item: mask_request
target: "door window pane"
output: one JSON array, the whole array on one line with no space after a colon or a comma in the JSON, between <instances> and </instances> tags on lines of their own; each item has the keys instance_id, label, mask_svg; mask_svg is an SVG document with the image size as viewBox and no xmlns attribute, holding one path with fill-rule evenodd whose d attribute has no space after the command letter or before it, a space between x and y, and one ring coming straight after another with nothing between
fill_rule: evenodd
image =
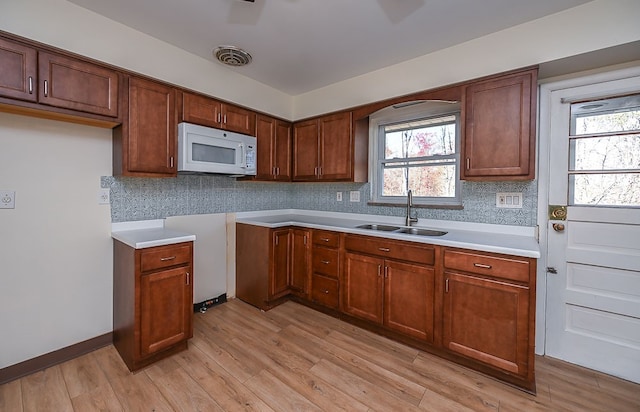
<instances>
[{"instance_id":1,"label":"door window pane","mask_svg":"<svg viewBox=\"0 0 640 412\"><path fill-rule=\"evenodd\" d=\"M570 168L569 173L569 205L640 207L640 132L640 94L571 104Z\"/></svg>"},{"instance_id":2,"label":"door window pane","mask_svg":"<svg viewBox=\"0 0 640 412\"><path fill-rule=\"evenodd\" d=\"M622 173L618 174L592 174L570 175L570 186L573 191L572 196L572 205L593 206L623 206L640 207L640 173Z\"/></svg>"}]
</instances>

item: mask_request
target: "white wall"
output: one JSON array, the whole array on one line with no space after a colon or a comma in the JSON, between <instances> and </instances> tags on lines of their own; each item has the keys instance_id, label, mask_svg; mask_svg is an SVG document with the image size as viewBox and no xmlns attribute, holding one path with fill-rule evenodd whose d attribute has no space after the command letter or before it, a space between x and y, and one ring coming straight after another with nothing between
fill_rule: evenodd
<instances>
[{"instance_id":1,"label":"white wall","mask_svg":"<svg viewBox=\"0 0 640 412\"><path fill-rule=\"evenodd\" d=\"M0 29L68 50L125 68L278 116L294 120L368 103L522 67L551 61L640 40L640 0L598 0L408 61L293 97L229 70L220 65L195 56L177 48L63 0L2 0L0 16Z\"/></svg>"},{"instance_id":2,"label":"white wall","mask_svg":"<svg viewBox=\"0 0 640 412\"><path fill-rule=\"evenodd\" d=\"M110 209L108 205L98 205L97 194L100 187L100 176L111 174L111 130L0 113L0 189L16 190L16 209L0 209L0 324L2 329L0 341L0 369L10 365L110 332L112 328L112 250Z\"/></svg>"},{"instance_id":3,"label":"white wall","mask_svg":"<svg viewBox=\"0 0 640 412\"><path fill-rule=\"evenodd\" d=\"M321 88L295 97L293 119L300 119L328 112L434 88L522 67L534 65L634 41L640 40L640 0L598 0L568 10L473 40L405 62Z\"/></svg>"},{"instance_id":4,"label":"white wall","mask_svg":"<svg viewBox=\"0 0 640 412\"><path fill-rule=\"evenodd\" d=\"M196 56L64 0L0 0L0 29L34 40L89 57L181 86L199 91L261 111L289 119L292 112L292 97L227 69L221 65Z\"/></svg>"}]
</instances>

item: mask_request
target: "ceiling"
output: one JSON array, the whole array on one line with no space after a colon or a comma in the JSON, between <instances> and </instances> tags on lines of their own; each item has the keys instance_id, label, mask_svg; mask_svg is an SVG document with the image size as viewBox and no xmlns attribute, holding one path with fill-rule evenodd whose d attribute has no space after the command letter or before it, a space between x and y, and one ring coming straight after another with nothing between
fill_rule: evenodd
<instances>
[{"instance_id":1,"label":"ceiling","mask_svg":"<svg viewBox=\"0 0 640 412\"><path fill-rule=\"evenodd\" d=\"M417 57L513 26L586 3L591 0L266 0L257 0L253 3L237 0L68 0L73 3L209 60L215 61L211 51L219 45L231 45L243 48L252 55L253 61L249 65L230 69L290 95L297 95Z\"/></svg>"}]
</instances>

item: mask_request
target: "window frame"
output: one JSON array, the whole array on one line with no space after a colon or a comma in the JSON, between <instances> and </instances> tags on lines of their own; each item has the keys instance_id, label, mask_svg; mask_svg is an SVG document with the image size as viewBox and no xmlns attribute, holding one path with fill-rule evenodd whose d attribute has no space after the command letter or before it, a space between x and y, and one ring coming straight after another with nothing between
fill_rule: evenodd
<instances>
[{"instance_id":1,"label":"window frame","mask_svg":"<svg viewBox=\"0 0 640 412\"><path fill-rule=\"evenodd\" d=\"M371 191L371 199L370 204L395 206L406 206L406 196L382 196L382 190L384 167L384 139L383 135L385 126L417 120L433 119L442 117L455 116L455 153L450 155L434 156L429 156L430 160L445 159L453 159L453 164L455 168L455 197L439 197L413 196L414 205L420 207L447 208L462 208L460 171L461 145L461 106L459 102L437 101L413 101L399 104L382 109L370 116L369 121L369 171Z\"/></svg>"}]
</instances>

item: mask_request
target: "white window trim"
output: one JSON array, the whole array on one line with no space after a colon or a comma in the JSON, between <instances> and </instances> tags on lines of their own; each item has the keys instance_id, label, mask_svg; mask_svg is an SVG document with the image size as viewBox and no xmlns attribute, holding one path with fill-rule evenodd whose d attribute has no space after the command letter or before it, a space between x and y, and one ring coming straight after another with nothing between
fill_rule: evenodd
<instances>
[{"instance_id":1,"label":"white window trim","mask_svg":"<svg viewBox=\"0 0 640 412\"><path fill-rule=\"evenodd\" d=\"M419 206L444 207L458 207L462 206L460 173L460 153L461 135L460 106L459 102L429 101L417 101L384 108L371 115L369 119L369 171L371 191L371 204L406 205L406 196L382 197L380 191L380 183L382 179L382 170L378 156L381 150L381 142L379 138L379 131L381 126L421 118L439 117L449 115L456 115L457 119L456 126L456 152L455 156L456 170L455 197L449 198L425 197L413 196L413 204Z\"/></svg>"}]
</instances>

